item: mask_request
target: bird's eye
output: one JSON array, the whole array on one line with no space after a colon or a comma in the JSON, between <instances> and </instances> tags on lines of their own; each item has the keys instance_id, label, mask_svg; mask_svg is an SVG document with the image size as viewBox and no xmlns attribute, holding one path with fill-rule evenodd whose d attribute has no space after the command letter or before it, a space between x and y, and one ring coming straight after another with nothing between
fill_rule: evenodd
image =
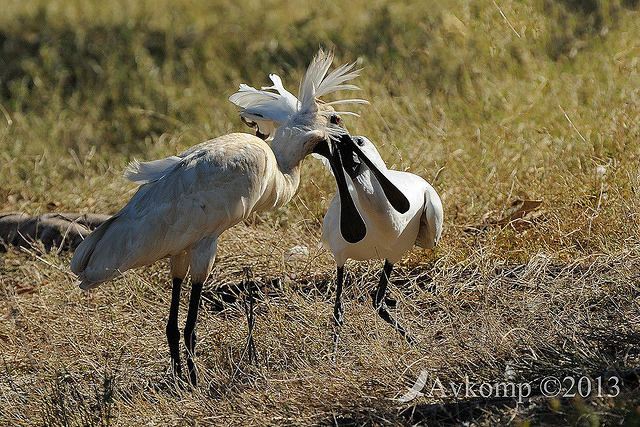
<instances>
[{"instance_id":1,"label":"bird's eye","mask_svg":"<svg viewBox=\"0 0 640 427\"><path fill-rule=\"evenodd\" d=\"M342 121L340 116L336 114L332 114L330 118L330 123L335 124L340 124L341 122Z\"/></svg>"}]
</instances>

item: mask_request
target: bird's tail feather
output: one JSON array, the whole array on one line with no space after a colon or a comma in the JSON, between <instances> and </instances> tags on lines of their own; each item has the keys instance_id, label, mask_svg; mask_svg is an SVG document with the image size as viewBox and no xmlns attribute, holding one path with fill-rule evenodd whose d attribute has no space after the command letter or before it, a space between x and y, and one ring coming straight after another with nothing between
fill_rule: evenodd
<instances>
[{"instance_id":1,"label":"bird's tail feather","mask_svg":"<svg viewBox=\"0 0 640 427\"><path fill-rule=\"evenodd\" d=\"M70 265L72 271L79 276L81 281L80 286L83 289L90 289L111 278L111 277L103 277L99 278L93 277L87 277L86 270L90 264L95 250L97 246L118 216L114 215L103 223L86 237L84 241L77 247ZM110 276L114 276L116 274L110 274Z\"/></svg>"}]
</instances>

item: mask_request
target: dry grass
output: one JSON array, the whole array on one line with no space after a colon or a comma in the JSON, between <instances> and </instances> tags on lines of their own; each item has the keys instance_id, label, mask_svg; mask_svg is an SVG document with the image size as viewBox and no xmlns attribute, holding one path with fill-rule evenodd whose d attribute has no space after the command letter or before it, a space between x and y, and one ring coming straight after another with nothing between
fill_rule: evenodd
<instances>
[{"instance_id":1,"label":"dry grass","mask_svg":"<svg viewBox=\"0 0 640 427\"><path fill-rule=\"evenodd\" d=\"M238 282L243 276L235 267L242 264L234 254L241 249L255 256L256 277L282 278L282 287L258 303L255 335L258 351L258 366L249 365L246 353L247 326L242 306L235 304L220 312L207 300L199 322L199 357L203 386L194 392L177 387L170 374L164 331L170 292L164 263L130 274L87 295L76 291L64 255L40 254L40 261L15 252L4 257L2 285L7 309L0 336L3 348L3 418L12 423L67 419L71 423L106 424L125 425L150 423L274 424L393 423L408 423L410 418L403 410L415 404L416 415L443 420L457 416L428 410L429 405L453 401L429 396L402 406L393 400L404 394L424 369L444 383L463 382L467 376L476 382L504 381L507 364L515 372L513 381L534 382L545 376L597 376L616 369L622 372L638 367L640 266L637 251L616 255L595 254L563 264L541 254L522 264L504 264L479 253L460 263L439 255L431 267L410 259L397 272L393 295L398 301L398 315L419 342L415 349L406 345L372 312L368 292L378 273L378 264L353 266L350 286L346 290L347 322L343 330L337 365L330 362L332 295L325 282L331 270L326 254L312 254L313 261L281 262L263 269L262 257L273 260L286 255L280 249L247 250L245 241L232 236L225 240L211 286ZM575 410L550 410L557 423L576 421L584 414L611 421L624 419L625 413L635 411L634 400L621 395L614 399L590 398ZM528 398L525 404L482 414L477 421L538 418ZM277 240L269 229L257 239Z\"/></svg>"},{"instance_id":2,"label":"dry grass","mask_svg":"<svg viewBox=\"0 0 640 427\"><path fill-rule=\"evenodd\" d=\"M364 71L359 83L372 106L360 108L361 119L348 119L350 131L373 139L390 166L418 173L434 183L444 202L446 224L441 246L433 252L413 250L396 267L391 288L398 316L419 343L408 347L372 310L369 294L379 275L380 262L347 264L346 313L336 364L330 360L333 260L318 244L323 212L335 189L330 177L316 162L306 161L299 195L283 210L258 215L224 234L207 291L242 281L244 267L250 266L260 283L280 283L257 306L256 340L258 365L247 364L247 324L241 303L227 305L223 312L211 300L205 300L199 321L198 363L204 385L196 390L181 388L172 380L164 331L170 297L167 262L136 270L87 294L78 290L68 267L69 255L35 250L2 254L0 264L0 425L311 425L476 424L637 425L640 403L637 374L640 363L640 170L640 57L638 7L636 1L432 2L428 5L378 1L349 3L272 2L268 9L256 2L242 6L230 1L130 2L115 4L31 0L7 3L0 28L0 211L115 213L136 190L119 176L131 158L155 159L224 132L243 129L227 97L241 81L259 87L274 70L291 87L319 46L335 46L339 63L361 58ZM405 403L397 402L423 372L447 385L466 381L530 383L535 391L525 400L426 395ZM622 380L617 397L545 398L538 390L544 377L596 378L607 373ZM495 226L515 200L543 200L539 210L517 222ZM306 245L310 254L291 258L290 249Z\"/></svg>"}]
</instances>

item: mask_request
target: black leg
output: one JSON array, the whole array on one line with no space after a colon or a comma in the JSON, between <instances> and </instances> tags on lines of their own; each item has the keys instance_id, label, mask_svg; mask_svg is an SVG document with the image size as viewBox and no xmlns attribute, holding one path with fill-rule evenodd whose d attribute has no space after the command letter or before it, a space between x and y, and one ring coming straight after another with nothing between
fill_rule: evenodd
<instances>
[{"instance_id":1,"label":"black leg","mask_svg":"<svg viewBox=\"0 0 640 427\"><path fill-rule=\"evenodd\" d=\"M336 296L334 308L334 336L333 334L334 347L332 359L335 361L335 357L337 352L337 348L339 335L339 328L343 325L345 312L342 296L343 287L343 283L344 267L340 266L341 267L337 267L336 284Z\"/></svg>"},{"instance_id":2,"label":"black leg","mask_svg":"<svg viewBox=\"0 0 640 427\"><path fill-rule=\"evenodd\" d=\"M393 326L406 340L410 344L415 344L415 340L407 334L405 330L390 313L387 305L384 299L388 282L394 266L385 259L385 262L379 284L377 289L373 295L373 305L381 318Z\"/></svg>"},{"instance_id":3,"label":"black leg","mask_svg":"<svg viewBox=\"0 0 640 427\"><path fill-rule=\"evenodd\" d=\"M246 278L245 283L246 285L244 301L244 306L248 324L248 332L247 347L249 362L251 364L257 363L257 357L254 339L253 338L253 329L255 325L255 315L254 306L255 302L254 289L257 286L252 276L252 269L245 266L244 271Z\"/></svg>"},{"instance_id":4,"label":"black leg","mask_svg":"<svg viewBox=\"0 0 640 427\"><path fill-rule=\"evenodd\" d=\"M166 335L169 346L173 369L174 374L181 378L181 366L179 346L180 336L178 325L178 314L182 281L182 278L173 278L172 293L171 303L169 316L166 328Z\"/></svg>"},{"instance_id":5,"label":"black leg","mask_svg":"<svg viewBox=\"0 0 640 427\"><path fill-rule=\"evenodd\" d=\"M193 283L191 293L188 312L184 332L184 338L187 351L187 362L189 375L192 385L197 386L197 373L193 359L195 355L195 348L197 340L196 331L196 324L201 295L202 291L203 283Z\"/></svg>"}]
</instances>

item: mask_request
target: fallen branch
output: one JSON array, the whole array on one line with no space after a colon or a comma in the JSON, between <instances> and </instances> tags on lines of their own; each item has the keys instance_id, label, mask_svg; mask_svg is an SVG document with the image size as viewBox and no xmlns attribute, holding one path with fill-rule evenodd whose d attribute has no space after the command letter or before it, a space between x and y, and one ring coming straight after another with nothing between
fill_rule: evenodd
<instances>
[{"instance_id":1,"label":"fallen branch","mask_svg":"<svg viewBox=\"0 0 640 427\"><path fill-rule=\"evenodd\" d=\"M31 248L35 242L41 242L46 252L53 250L66 250L73 251L91 231L97 227L109 217L109 215L68 213L63 214L53 213L44 214L39 216L32 216L19 212L0 213L0 252L5 252L9 246L25 248Z\"/></svg>"}]
</instances>

